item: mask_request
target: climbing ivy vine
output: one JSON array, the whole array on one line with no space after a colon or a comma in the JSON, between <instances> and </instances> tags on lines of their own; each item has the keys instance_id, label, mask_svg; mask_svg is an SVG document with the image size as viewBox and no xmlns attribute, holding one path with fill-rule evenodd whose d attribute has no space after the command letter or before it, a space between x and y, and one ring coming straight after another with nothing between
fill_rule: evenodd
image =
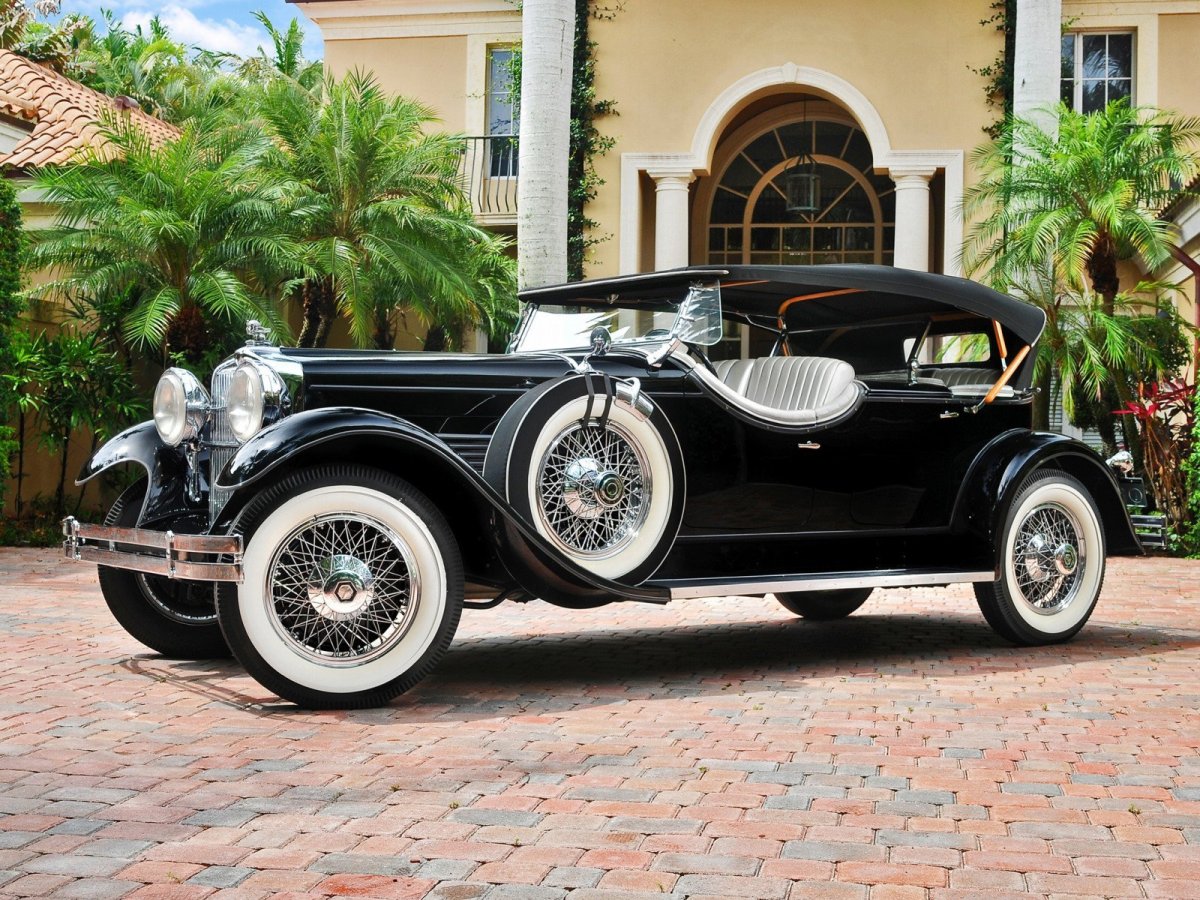
<instances>
[{"instance_id":1,"label":"climbing ivy vine","mask_svg":"<svg viewBox=\"0 0 1200 900\"><path fill-rule=\"evenodd\" d=\"M991 137L997 138L1004 120L1012 113L1013 91L1013 64L1015 52L1015 32L1017 9L1017 0L993 0L989 8L992 14L980 21L981 26L994 29L1004 35L1003 46L995 59L989 64L979 68L968 66L971 71L985 79L984 90L989 107L998 110L999 118L983 130Z\"/></svg>"}]
</instances>

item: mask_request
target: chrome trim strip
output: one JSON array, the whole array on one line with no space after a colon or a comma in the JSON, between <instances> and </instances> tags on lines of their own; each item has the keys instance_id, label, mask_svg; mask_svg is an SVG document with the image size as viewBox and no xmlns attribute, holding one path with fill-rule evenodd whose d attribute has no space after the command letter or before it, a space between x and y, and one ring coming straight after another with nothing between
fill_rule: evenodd
<instances>
[{"instance_id":1,"label":"chrome trim strip","mask_svg":"<svg viewBox=\"0 0 1200 900\"><path fill-rule=\"evenodd\" d=\"M80 523L73 516L63 520L64 554L67 559L98 564L176 579L242 583L243 540L240 535L201 535L161 532L136 528L120 528ZM190 557L197 554L211 556L228 556L229 560L200 561ZM128 549L117 549L118 545Z\"/></svg>"},{"instance_id":2,"label":"chrome trim strip","mask_svg":"<svg viewBox=\"0 0 1200 900\"><path fill-rule=\"evenodd\" d=\"M802 577L785 576L772 580L738 582L690 580L674 584L650 585L666 587L672 600L707 597L755 595L766 593L845 589L868 587L896 587L941 586L959 583L991 582L997 579L995 571L925 572L891 572L874 573L835 573L827 575L816 574Z\"/></svg>"}]
</instances>

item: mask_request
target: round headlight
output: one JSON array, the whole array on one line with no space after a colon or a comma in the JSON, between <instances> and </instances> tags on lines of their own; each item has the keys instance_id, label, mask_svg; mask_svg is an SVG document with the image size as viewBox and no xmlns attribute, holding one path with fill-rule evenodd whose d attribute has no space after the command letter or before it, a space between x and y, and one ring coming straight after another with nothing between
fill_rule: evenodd
<instances>
[{"instance_id":1,"label":"round headlight","mask_svg":"<svg viewBox=\"0 0 1200 900\"><path fill-rule=\"evenodd\" d=\"M232 377L227 397L227 411L230 428L238 441L243 443L255 435L262 427L264 408L264 386L262 376L254 364L243 364L236 369Z\"/></svg>"},{"instance_id":2,"label":"round headlight","mask_svg":"<svg viewBox=\"0 0 1200 900\"><path fill-rule=\"evenodd\" d=\"M161 377L156 387L153 403L153 415L156 428L162 441L169 446L176 446L185 441L195 439L203 426L208 406L208 395L197 379L188 371L178 368L169 368Z\"/></svg>"}]
</instances>

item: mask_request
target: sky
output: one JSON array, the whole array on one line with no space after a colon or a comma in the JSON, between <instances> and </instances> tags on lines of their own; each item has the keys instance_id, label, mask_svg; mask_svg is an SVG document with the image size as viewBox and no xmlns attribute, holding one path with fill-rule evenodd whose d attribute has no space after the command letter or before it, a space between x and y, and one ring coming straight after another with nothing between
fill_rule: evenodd
<instances>
[{"instance_id":1,"label":"sky","mask_svg":"<svg viewBox=\"0 0 1200 900\"><path fill-rule=\"evenodd\" d=\"M293 5L281 0L170 0L162 4L145 0L62 0L62 13L85 13L98 19L102 8L111 10L129 27L147 23L156 12L169 28L173 36L184 43L214 50L231 51L243 56L255 53L260 45L269 42L266 33L251 14L255 10L263 10L280 30L284 30L292 18L298 18L306 33L305 54L310 59L321 59L323 54L319 30Z\"/></svg>"}]
</instances>

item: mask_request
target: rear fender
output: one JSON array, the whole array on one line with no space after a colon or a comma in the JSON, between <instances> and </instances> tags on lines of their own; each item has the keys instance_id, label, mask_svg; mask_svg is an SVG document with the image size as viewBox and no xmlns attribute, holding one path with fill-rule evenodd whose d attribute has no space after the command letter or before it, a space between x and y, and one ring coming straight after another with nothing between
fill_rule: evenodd
<instances>
[{"instance_id":1,"label":"rear fender","mask_svg":"<svg viewBox=\"0 0 1200 900\"><path fill-rule=\"evenodd\" d=\"M187 458L182 449L162 443L153 420L132 426L105 443L84 465L76 479L76 485L83 485L105 472L118 466L132 464L140 465L147 473L147 489L138 521L138 525L146 525L177 517L184 514L194 514L203 507L189 502L186 496L186 485L188 474Z\"/></svg>"},{"instance_id":2,"label":"rear fender","mask_svg":"<svg viewBox=\"0 0 1200 900\"><path fill-rule=\"evenodd\" d=\"M526 547L546 571L588 593L599 593L648 602L666 602L668 594L660 589L629 586L598 577L562 555L529 524L474 469L437 436L399 417L351 406L309 410L288 417L248 440L215 479L218 487L234 491L213 531L232 529L238 514L261 488L292 469L332 462L359 462L395 473L426 493L448 519L468 560L483 564L489 553L500 552L496 534L502 526L520 535ZM527 569L521 560L500 558L507 568ZM522 584L536 594L538 585Z\"/></svg>"},{"instance_id":3,"label":"rear fender","mask_svg":"<svg viewBox=\"0 0 1200 900\"><path fill-rule=\"evenodd\" d=\"M1072 475L1087 487L1098 507L1104 529L1108 555L1140 555L1144 553L1124 504L1116 480L1100 458L1089 446L1064 435L1015 429L999 436L981 451L968 473L955 505L954 526L978 535L994 547L999 547L999 532L1021 485L1030 474L1041 469L1057 469Z\"/></svg>"}]
</instances>

